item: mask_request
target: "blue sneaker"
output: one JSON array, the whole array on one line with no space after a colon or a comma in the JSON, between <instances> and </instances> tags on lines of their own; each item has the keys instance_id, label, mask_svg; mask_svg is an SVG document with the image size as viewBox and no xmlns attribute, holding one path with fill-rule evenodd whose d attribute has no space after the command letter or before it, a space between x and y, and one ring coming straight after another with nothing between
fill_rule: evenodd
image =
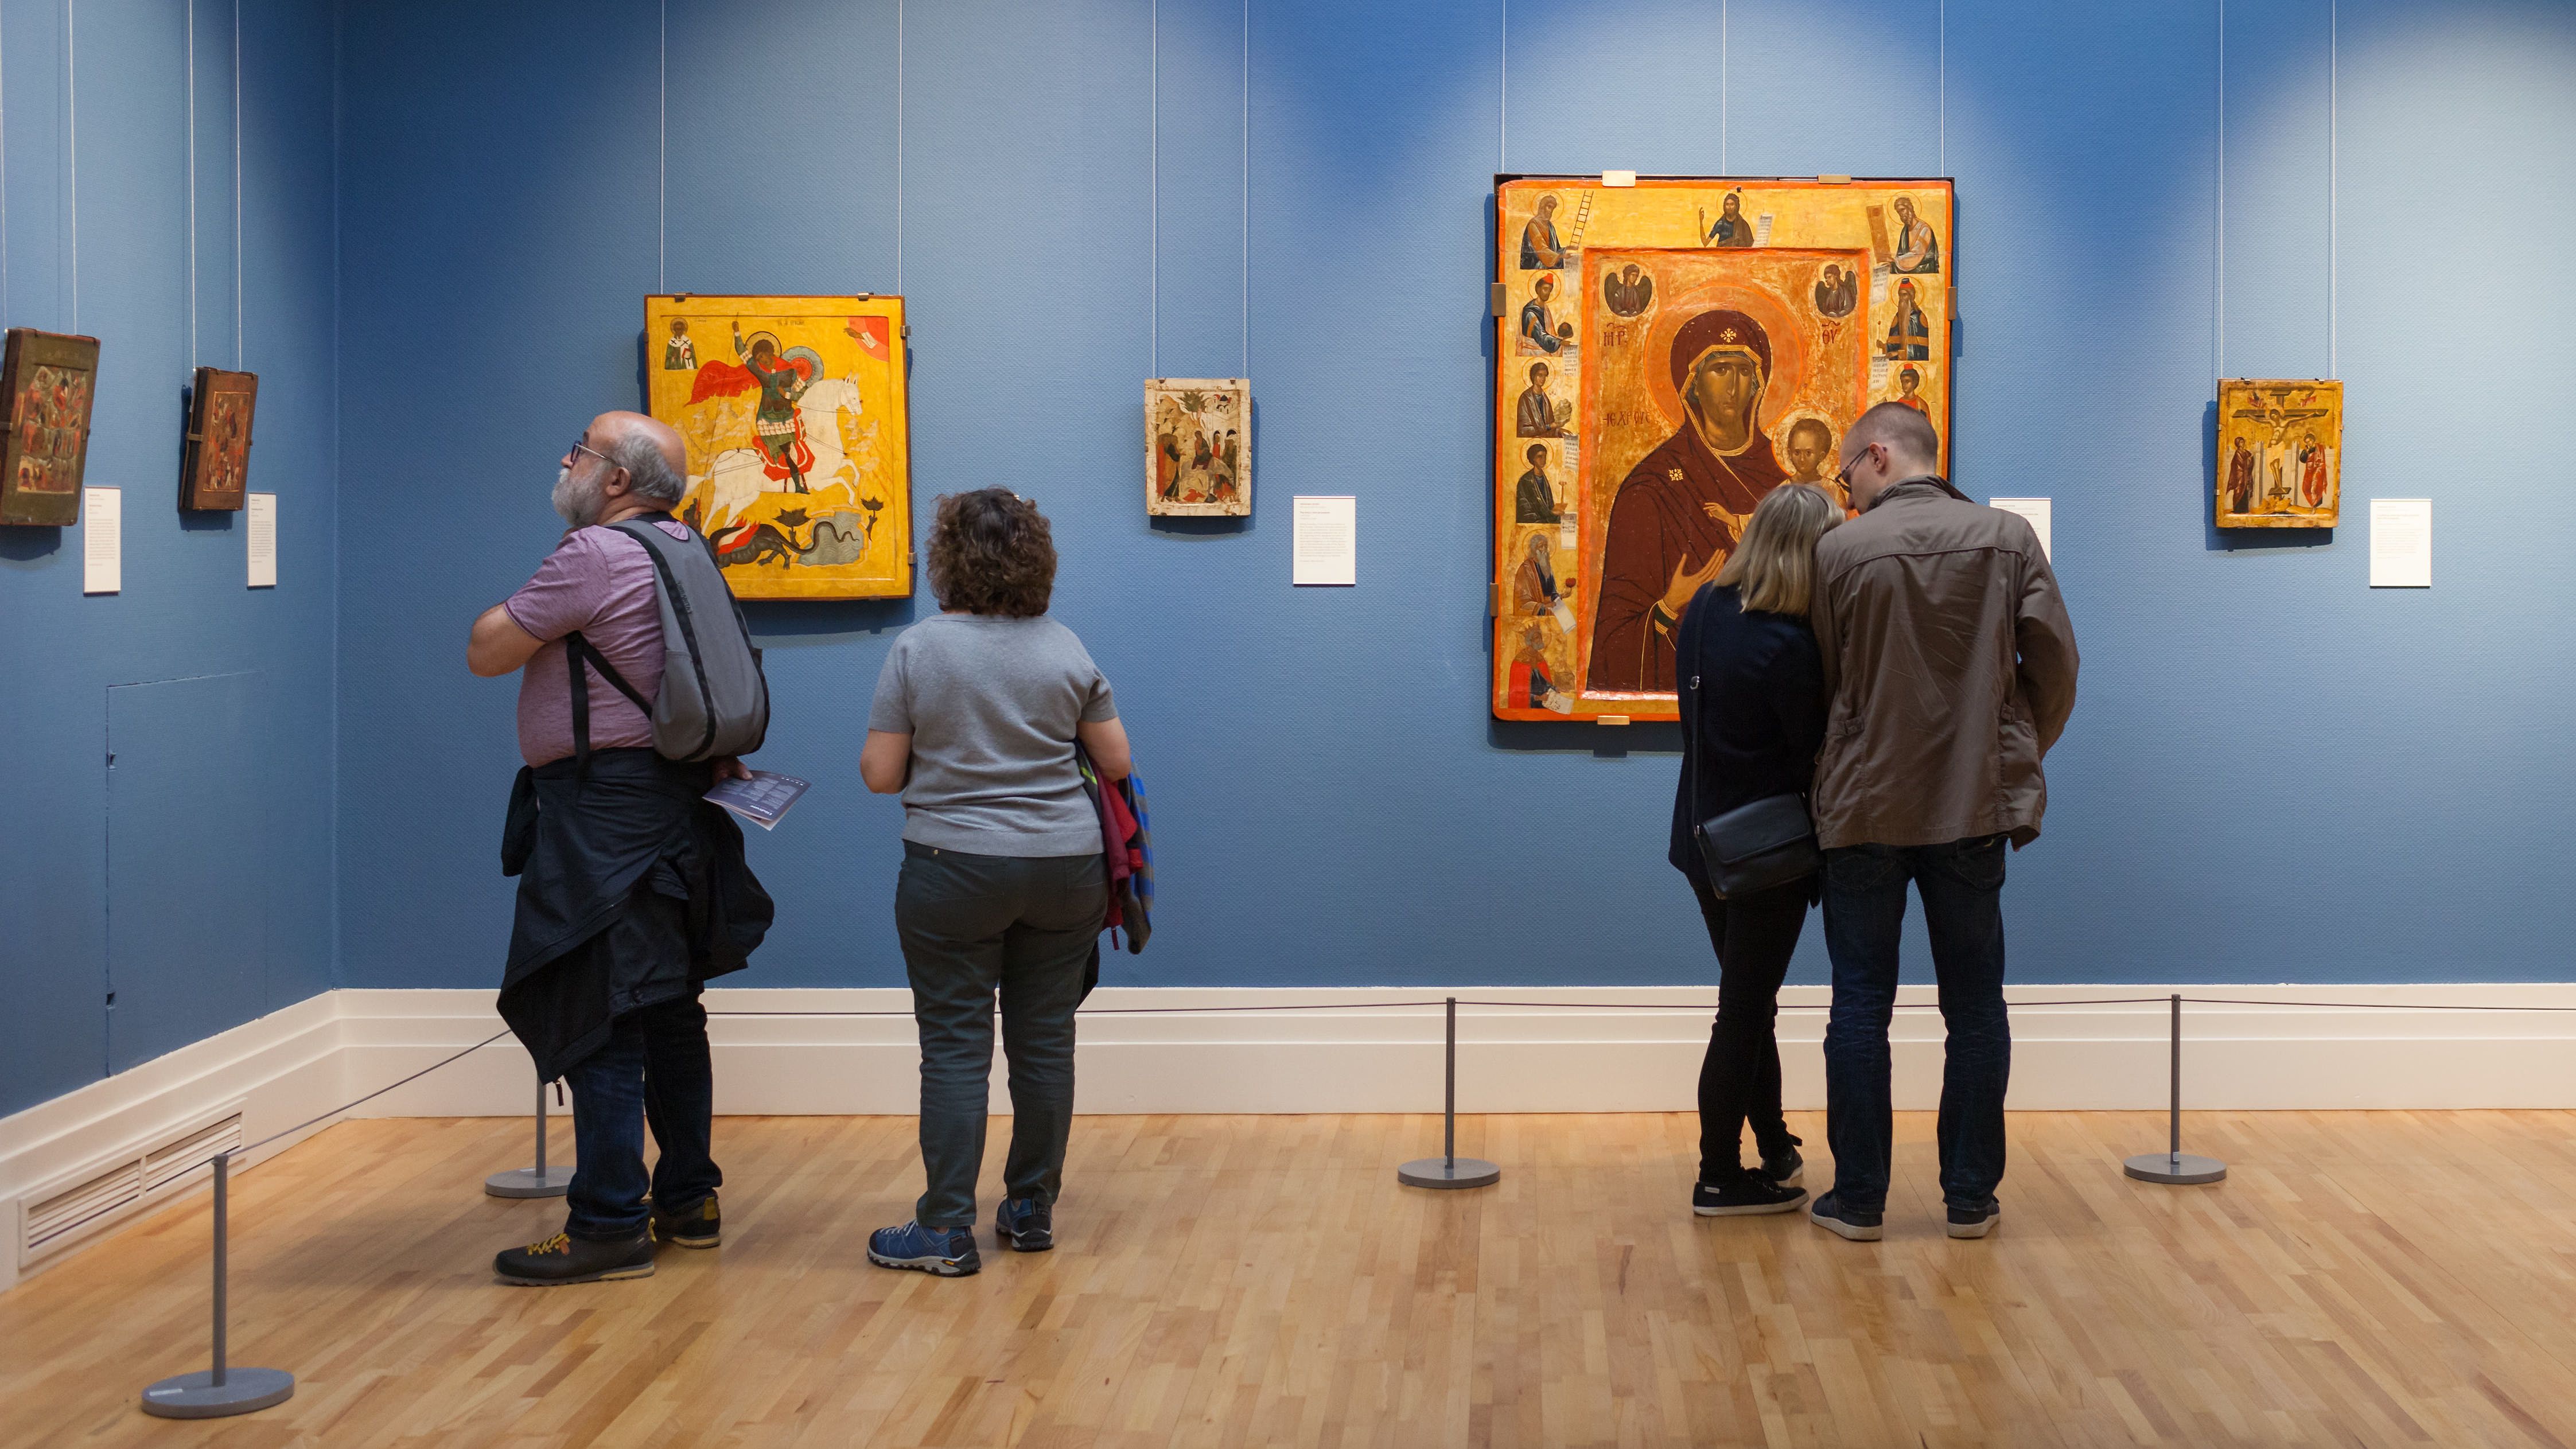
<instances>
[{"instance_id":1,"label":"blue sneaker","mask_svg":"<svg viewBox=\"0 0 2576 1449\"><path fill-rule=\"evenodd\" d=\"M928 1228L917 1222L881 1229L871 1234L866 1255L872 1263L889 1268L921 1270L938 1276L959 1277L980 1272L980 1261L970 1228Z\"/></svg>"},{"instance_id":2,"label":"blue sneaker","mask_svg":"<svg viewBox=\"0 0 2576 1449\"><path fill-rule=\"evenodd\" d=\"M1043 1252L1053 1248L1050 1209L1032 1197L1005 1200L996 1211L996 1230L1000 1245L1010 1247L1022 1252Z\"/></svg>"}]
</instances>

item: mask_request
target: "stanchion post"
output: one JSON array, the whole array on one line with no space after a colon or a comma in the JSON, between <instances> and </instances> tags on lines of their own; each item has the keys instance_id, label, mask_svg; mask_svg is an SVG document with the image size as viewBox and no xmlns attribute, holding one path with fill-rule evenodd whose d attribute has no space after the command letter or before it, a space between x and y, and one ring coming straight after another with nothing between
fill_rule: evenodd
<instances>
[{"instance_id":1,"label":"stanchion post","mask_svg":"<svg viewBox=\"0 0 2576 1449\"><path fill-rule=\"evenodd\" d=\"M550 1166L547 1153L547 1114L545 1096L548 1083L542 1076L536 1083L535 1116L535 1151L533 1168L513 1169L494 1174L486 1180L487 1195L517 1199L565 1196L573 1174L571 1166Z\"/></svg>"},{"instance_id":2,"label":"stanchion post","mask_svg":"<svg viewBox=\"0 0 2576 1449\"><path fill-rule=\"evenodd\" d=\"M1492 1162L1474 1158L1460 1159L1455 1154L1456 997L1445 998L1444 1105L1444 1150L1442 1158L1412 1160L1399 1166L1398 1180L1405 1185L1438 1189L1460 1189L1487 1186L1499 1180L1500 1168Z\"/></svg>"},{"instance_id":3,"label":"stanchion post","mask_svg":"<svg viewBox=\"0 0 2576 1449\"><path fill-rule=\"evenodd\" d=\"M2127 1158L2122 1167L2128 1178L2168 1185L2199 1185L2223 1181L2228 1171L2225 1163L2216 1159L2186 1154L2181 1151L2180 1102L2182 1087L2181 1048L2182 997L2177 992L2170 997L2169 1040L2169 1151L2163 1154L2143 1154Z\"/></svg>"},{"instance_id":4,"label":"stanchion post","mask_svg":"<svg viewBox=\"0 0 2576 1449\"><path fill-rule=\"evenodd\" d=\"M212 1350L210 1371L168 1377L149 1386L141 1395L141 1407L151 1415L168 1418L208 1418L238 1415L270 1407L293 1396L294 1376L281 1370L228 1367L228 1198L229 1152L213 1158L212 1231Z\"/></svg>"}]
</instances>

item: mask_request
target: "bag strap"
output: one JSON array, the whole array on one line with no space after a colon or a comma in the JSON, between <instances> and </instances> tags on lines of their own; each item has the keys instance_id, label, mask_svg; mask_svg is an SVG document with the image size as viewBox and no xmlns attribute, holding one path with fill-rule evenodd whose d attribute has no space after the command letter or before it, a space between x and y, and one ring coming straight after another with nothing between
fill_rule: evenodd
<instances>
[{"instance_id":1,"label":"bag strap","mask_svg":"<svg viewBox=\"0 0 2576 1449\"><path fill-rule=\"evenodd\" d=\"M605 680L631 701L650 719L653 708L580 631L575 630L565 636L571 717L574 737L577 778L585 777L590 756L589 703L585 664L595 665Z\"/></svg>"},{"instance_id":2,"label":"bag strap","mask_svg":"<svg viewBox=\"0 0 2576 1449\"><path fill-rule=\"evenodd\" d=\"M1687 702L1680 711L1684 726L1684 748L1690 822L1693 832L1698 828L1699 798L1696 785L1700 751L1699 728L1704 705L1697 670L1700 637L1705 627L1705 613L1700 607L1711 585L1705 585L1686 607L1681 623L1676 629L1676 689L1685 694ZM1695 672L1683 674L1686 667Z\"/></svg>"}]
</instances>

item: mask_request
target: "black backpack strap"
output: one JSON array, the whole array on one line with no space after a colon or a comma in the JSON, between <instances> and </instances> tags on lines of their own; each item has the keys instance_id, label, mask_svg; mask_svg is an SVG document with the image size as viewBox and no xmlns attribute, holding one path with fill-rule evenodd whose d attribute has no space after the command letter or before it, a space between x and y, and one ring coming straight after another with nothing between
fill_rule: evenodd
<instances>
[{"instance_id":1,"label":"black backpack strap","mask_svg":"<svg viewBox=\"0 0 2576 1449\"><path fill-rule=\"evenodd\" d=\"M605 680L631 701L650 720L653 707L622 676L604 655L577 630L565 635L571 718L574 738L577 775L585 776L590 755L589 702L585 664L595 665Z\"/></svg>"}]
</instances>

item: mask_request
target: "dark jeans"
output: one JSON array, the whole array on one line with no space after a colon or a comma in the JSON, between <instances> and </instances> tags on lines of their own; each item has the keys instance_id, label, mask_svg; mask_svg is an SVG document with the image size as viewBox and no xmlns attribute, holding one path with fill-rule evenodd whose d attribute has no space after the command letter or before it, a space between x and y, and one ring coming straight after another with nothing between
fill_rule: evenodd
<instances>
[{"instance_id":1,"label":"dark jeans","mask_svg":"<svg viewBox=\"0 0 2576 1449\"><path fill-rule=\"evenodd\" d=\"M646 1191L665 1213L687 1212L720 1186L721 1174L711 1157L712 1072L704 1009L695 993L629 1011L614 1019L607 1042L566 1072L576 1128L577 1166L568 1191L568 1236L593 1241L629 1241L646 1228ZM643 1160L643 1133L647 1123L661 1154L648 1180Z\"/></svg>"},{"instance_id":2,"label":"dark jeans","mask_svg":"<svg viewBox=\"0 0 2576 1449\"><path fill-rule=\"evenodd\" d=\"M1763 1156L1781 1156L1793 1143L1782 1114L1781 1072L1775 1032L1778 993L1807 916L1813 879L1731 899L1719 899L1701 876L1687 872L1720 964L1719 1004L1698 1084L1701 1137L1699 1180L1720 1186L1741 1174L1741 1130L1748 1121Z\"/></svg>"},{"instance_id":3,"label":"dark jeans","mask_svg":"<svg viewBox=\"0 0 2576 1449\"><path fill-rule=\"evenodd\" d=\"M1909 879L1922 896L1947 1040L1938 1129L1942 1190L1949 1205L1976 1208L1990 1201L2006 1167L2004 1101L2010 1068L2010 1032L2002 989L2006 963L2000 896L2006 873L2006 839L1999 835L1921 847L1855 846L1826 851L1823 918L1833 970L1833 1001L1824 1044L1828 1094L1828 1137L1835 1160L1835 1192L1843 1206L1882 1212L1888 1190L1892 1145L1888 1030L1897 989L1899 943Z\"/></svg>"},{"instance_id":4,"label":"dark jeans","mask_svg":"<svg viewBox=\"0 0 2576 1449\"><path fill-rule=\"evenodd\" d=\"M1073 1103L1075 1011L1083 996L1086 965L1106 913L1106 877L1102 856L1008 857L964 853L907 842L896 895L896 921L912 990L922 1053L920 1141L928 1183L914 1216L926 1228L972 1227L976 1220L975 1186L985 1146L995 993L999 995L1014 1125L1004 1171L1005 1196L1052 1204L1059 1192Z\"/></svg>"}]
</instances>

